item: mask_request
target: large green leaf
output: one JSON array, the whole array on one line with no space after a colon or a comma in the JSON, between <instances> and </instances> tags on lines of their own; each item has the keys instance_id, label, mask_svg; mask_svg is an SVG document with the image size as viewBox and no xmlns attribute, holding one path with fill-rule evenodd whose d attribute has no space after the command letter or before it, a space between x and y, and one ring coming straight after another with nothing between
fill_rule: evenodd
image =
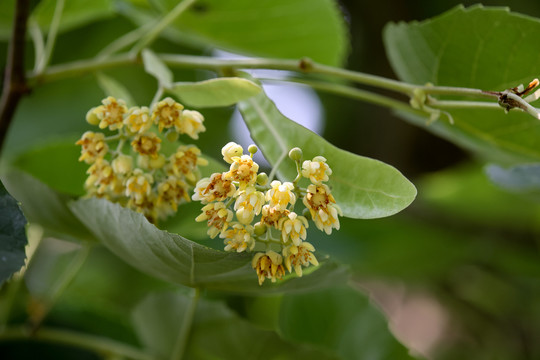
<instances>
[{"instance_id":1,"label":"large green leaf","mask_svg":"<svg viewBox=\"0 0 540 360\"><path fill-rule=\"evenodd\" d=\"M0 285L23 266L26 258L25 252L25 248L27 241L25 228L26 224L26 220L18 205L16 200L9 194L2 183L0 181Z\"/></svg>"},{"instance_id":2,"label":"large green leaf","mask_svg":"<svg viewBox=\"0 0 540 360\"><path fill-rule=\"evenodd\" d=\"M348 39L344 18L334 0L284 0L262 1L240 0L205 0L197 3L179 17L168 32L170 40L187 41L202 47L206 45L244 54L284 58L299 58L307 56L318 62L330 65L340 65L344 62L348 48ZM130 13L142 25L155 19L148 11L132 9ZM179 2L174 0L163 0L154 2L161 6L161 15L169 11Z\"/></svg>"},{"instance_id":3,"label":"large green leaf","mask_svg":"<svg viewBox=\"0 0 540 360\"><path fill-rule=\"evenodd\" d=\"M260 329L241 318L220 302L199 299L197 306L190 328L185 357L191 359L296 359L314 358L319 359L331 359L335 358L314 350L307 346L289 343L281 338L274 332ZM170 358L172 353L187 310L190 306L193 299L181 293L169 293L164 292L151 294L141 302L133 312L133 321L142 343L150 350L163 358Z\"/></svg>"},{"instance_id":4,"label":"large green leaf","mask_svg":"<svg viewBox=\"0 0 540 360\"><path fill-rule=\"evenodd\" d=\"M346 281L347 274L345 269L334 264L327 262L314 272L301 278L292 278L279 284L265 284L262 288L258 285L255 272L251 267L251 254L242 253L240 254L215 250L187 239L179 235L160 230L148 222L143 215L101 199L84 199L72 203L70 207L83 223L91 230L93 234L115 254L136 268L160 279L193 287L200 287L246 293L258 293L288 291L304 291Z\"/></svg>"},{"instance_id":5,"label":"large green leaf","mask_svg":"<svg viewBox=\"0 0 540 360\"><path fill-rule=\"evenodd\" d=\"M396 73L401 80L417 84L432 83L436 85L478 88L485 90L501 91L522 84L527 84L540 73L537 48L537 35L540 31L540 20L509 12L508 8L492 8L477 6L466 8L460 6L440 16L421 22L390 24L385 27L384 37L387 54ZM527 161L540 159L540 122L529 115L519 111L511 111L507 115L501 109L487 110L450 110L455 125L449 124L443 117L427 129L468 148L501 161ZM420 126L425 126L427 120L408 116L409 120Z\"/></svg>"},{"instance_id":6,"label":"large green leaf","mask_svg":"<svg viewBox=\"0 0 540 360\"><path fill-rule=\"evenodd\" d=\"M279 165L278 175L291 182L296 176L295 164L287 158L288 151L294 147L300 147L303 151L305 159L310 159L318 155L324 156L333 171L329 183L337 202L342 209L345 216L355 218L375 218L388 216L397 213L409 205L414 199L416 195L416 188L400 172L391 166L370 158L359 156L337 148L316 134L282 115L274 103L263 93L239 103L239 108L254 140L258 144L268 161L273 165Z\"/></svg>"},{"instance_id":7,"label":"large green leaf","mask_svg":"<svg viewBox=\"0 0 540 360\"><path fill-rule=\"evenodd\" d=\"M31 222L39 224L44 227L48 235L54 236L66 240L95 240L79 220L75 217L66 204L71 198L64 194L59 193L32 176L19 170L11 169L2 174L2 179L6 187L21 203L22 208L28 220Z\"/></svg>"},{"instance_id":8,"label":"large green leaf","mask_svg":"<svg viewBox=\"0 0 540 360\"><path fill-rule=\"evenodd\" d=\"M315 293L296 295L287 295L282 298L279 326L281 335L286 339L301 343L310 343L335 352L345 359L398 360L415 358L408 354L408 350L394 338L388 328L388 324L386 320L364 295L350 288L338 287Z\"/></svg>"},{"instance_id":9,"label":"large green leaf","mask_svg":"<svg viewBox=\"0 0 540 360\"><path fill-rule=\"evenodd\" d=\"M231 77L225 78L218 78L197 82L183 82L175 83L170 90L173 93L184 103L190 106L197 107L210 107L229 106L258 94L261 92L260 86L253 82L243 78Z\"/></svg>"}]
</instances>

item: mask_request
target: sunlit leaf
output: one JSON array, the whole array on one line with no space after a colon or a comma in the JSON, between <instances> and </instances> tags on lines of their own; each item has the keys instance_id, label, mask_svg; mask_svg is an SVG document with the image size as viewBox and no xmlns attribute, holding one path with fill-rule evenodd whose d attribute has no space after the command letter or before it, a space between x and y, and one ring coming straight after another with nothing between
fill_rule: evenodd
<instances>
[{"instance_id":1,"label":"sunlit leaf","mask_svg":"<svg viewBox=\"0 0 540 360\"><path fill-rule=\"evenodd\" d=\"M237 359L241 358L258 359L334 359L334 357L302 345L290 343L281 339L277 334L271 331L259 329L240 317L220 302L201 299L196 303L196 309L190 329L185 356L191 359ZM142 343L150 350L164 358L170 357L177 342L181 327L187 310L193 301L192 297L179 293L169 293L152 293L141 302L133 312L133 321Z\"/></svg>"},{"instance_id":2,"label":"sunlit leaf","mask_svg":"<svg viewBox=\"0 0 540 360\"><path fill-rule=\"evenodd\" d=\"M27 242L25 227L26 225L26 220L18 205L16 200L9 194L2 183L0 181L0 286L23 266L26 258L25 249Z\"/></svg>"},{"instance_id":3,"label":"sunlit leaf","mask_svg":"<svg viewBox=\"0 0 540 360\"><path fill-rule=\"evenodd\" d=\"M224 78L217 78L194 83L184 82L175 83L170 90L173 93L184 103L190 106L202 108L203 107L212 107L229 106L258 94L261 92L260 86L249 80L242 78L230 77Z\"/></svg>"},{"instance_id":4,"label":"sunlit leaf","mask_svg":"<svg viewBox=\"0 0 540 360\"><path fill-rule=\"evenodd\" d=\"M326 261L314 272L301 278L293 278L278 284L266 284L262 287L259 286L255 272L251 266L251 254L226 252L212 249L187 239L179 235L160 230L148 222L143 215L101 199L84 199L71 203L71 209L102 243L123 260L140 270L160 279L193 287L200 287L245 293L259 293L289 291L304 291L347 281L347 269Z\"/></svg>"},{"instance_id":5,"label":"sunlit leaf","mask_svg":"<svg viewBox=\"0 0 540 360\"><path fill-rule=\"evenodd\" d=\"M172 41L187 42L196 46L206 45L242 54L284 58L296 58L309 57L318 62L339 66L344 62L348 49L348 38L344 18L335 2L330 0L279 0L256 2L249 0L207 0L195 4L177 19L166 33ZM134 8L130 10L123 8L126 12L140 24L145 24L157 19L147 11ZM174 0L162 0L154 2L163 16L179 3Z\"/></svg>"},{"instance_id":6,"label":"sunlit leaf","mask_svg":"<svg viewBox=\"0 0 540 360\"><path fill-rule=\"evenodd\" d=\"M170 88L173 81L173 75L170 69L151 51L147 49L143 49L142 55L145 71L155 77L158 81L160 85L166 88Z\"/></svg>"},{"instance_id":7,"label":"sunlit leaf","mask_svg":"<svg viewBox=\"0 0 540 360\"><path fill-rule=\"evenodd\" d=\"M408 350L394 338L389 330L387 321L363 294L350 288L340 287L318 292L299 295L285 295L281 301L280 332L284 338L295 342L312 344L333 351L342 358L347 359L398 360L415 358L408 354Z\"/></svg>"},{"instance_id":8,"label":"sunlit leaf","mask_svg":"<svg viewBox=\"0 0 540 360\"><path fill-rule=\"evenodd\" d=\"M2 174L2 178L6 187L20 202L23 210L29 222L37 223L45 228L48 235L55 236L61 239L68 240L95 240L92 236L80 221L75 217L66 204L71 198L67 195L58 193L32 176L19 170L11 169Z\"/></svg>"},{"instance_id":9,"label":"sunlit leaf","mask_svg":"<svg viewBox=\"0 0 540 360\"><path fill-rule=\"evenodd\" d=\"M398 170L382 162L350 153L334 146L316 134L282 115L274 103L263 93L238 104L239 108L250 131L251 136L259 146L268 161L274 166L279 165L278 174L284 179L293 180L296 175L295 164L287 157L288 151L294 147L301 147L305 159L311 159L318 155L324 156L333 171L329 183L336 201L342 209L345 216L355 218L377 218L391 215L398 212L408 206L414 199L416 195L416 188Z\"/></svg>"},{"instance_id":10,"label":"sunlit leaf","mask_svg":"<svg viewBox=\"0 0 540 360\"><path fill-rule=\"evenodd\" d=\"M500 91L528 83L540 74L537 47L540 21L534 18L512 13L506 8L493 8L478 6L467 8L460 6L440 16L421 22L389 24L384 31L386 50L393 68L401 80L417 84L431 83L436 85L478 88L483 90ZM514 162L536 161L540 160L540 121L516 109L508 114L497 108L493 110L470 109L450 110L455 125L450 125L444 116L426 129L494 160ZM409 120L420 126L426 126L426 119L407 116Z\"/></svg>"}]
</instances>

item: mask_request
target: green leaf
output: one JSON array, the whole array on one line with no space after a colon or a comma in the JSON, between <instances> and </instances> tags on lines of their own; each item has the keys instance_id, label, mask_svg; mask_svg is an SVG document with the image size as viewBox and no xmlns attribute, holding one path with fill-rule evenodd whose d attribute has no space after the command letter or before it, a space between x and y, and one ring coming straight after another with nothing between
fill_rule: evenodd
<instances>
[{"instance_id":1,"label":"green leaf","mask_svg":"<svg viewBox=\"0 0 540 360\"><path fill-rule=\"evenodd\" d=\"M265 293L285 291L304 291L346 281L348 275L346 269L330 262L326 262L310 274L299 278L291 278L278 284L266 284L260 288L254 271L251 266L251 254L225 252L212 249L187 239L179 235L160 230L148 222L143 215L101 199L82 199L70 204L71 209L102 243L123 260L140 270L160 279L192 287L200 287L244 293Z\"/></svg>"},{"instance_id":2,"label":"green leaf","mask_svg":"<svg viewBox=\"0 0 540 360\"><path fill-rule=\"evenodd\" d=\"M187 105L200 108L205 107L212 107L229 106L258 94L261 92L260 86L249 80L235 77L226 77L207 80L199 82L183 82L175 83L169 91L173 93L183 102Z\"/></svg>"},{"instance_id":3,"label":"green leaf","mask_svg":"<svg viewBox=\"0 0 540 360\"><path fill-rule=\"evenodd\" d=\"M440 16L421 22L389 24L384 31L384 39L387 53L393 68L401 80L417 84L433 83L433 85L466 87L494 91L501 91L522 84L526 85L540 73L537 48L540 20L511 12L506 8L491 8L478 5L468 8L460 6ZM506 114L501 110L462 109L449 111L454 120L454 125L448 124L444 116L426 129L474 151L498 161L517 162L539 161L540 149L537 140L540 136L540 128L537 120L525 113L516 110ZM426 126L426 119L406 116L406 119L420 126Z\"/></svg>"},{"instance_id":4,"label":"green leaf","mask_svg":"<svg viewBox=\"0 0 540 360\"><path fill-rule=\"evenodd\" d=\"M25 247L27 243L26 230L26 220L16 201L7 191L1 181L0 184L0 286L23 266L26 258L25 251Z\"/></svg>"},{"instance_id":5,"label":"green leaf","mask_svg":"<svg viewBox=\"0 0 540 360\"><path fill-rule=\"evenodd\" d=\"M122 84L113 78L102 73L98 73L97 76L98 83L101 88L106 96L112 96L118 99L124 100L128 107L136 105L136 103L130 93L128 89Z\"/></svg>"},{"instance_id":6,"label":"green leaf","mask_svg":"<svg viewBox=\"0 0 540 360\"><path fill-rule=\"evenodd\" d=\"M37 223L44 227L48 235L61 239L74 241L81 240L95 241L93 237L79 220L75 217L66 204L71 198L67 195L58 193L32 176L19 170L11 169L2 174L2 178L6 187L21 203L22 208L29 222Z\"/></svg>"},{"instance_id":7,"label":"green leaf","mask_svg":"<svg viewBox=\"0 0 540 360\"><path fill-rule=\"evenodd\" d=\"M172 84L173 80L173 75L170 69L151 51L147 49L142 50L142 55L145 71L149 74L155 77L158 81L160 85L166 88L170 88Z\"/></svg>"},{"instance_id":8,"label":"green leaf","mask_svg":"<svg viewBox=\"0 0 540 360\"><path fill-rule=\"evenodd\" d=\"M228 308L221 302L199 299L189 334L185 357L191 359L292 359L331 359L335 358L305 346L284 341L274 332L260 329L241 318ZM181 293L152 293L141 302L133 312L133 321L137 332L143 344L156 354L164 358L169 358L174 348L187 309L193 299Z\"/></svg>"},{"instance_id":9,"label":"green leaf","mask_svg":"<svg viewBox=\"0 0 540 360\"><path fill-rule=\"evenodd\" d=\"M285 295L282 300L279 326L282 338L299 343L309 343L336 352L342 359L364 359L379 360L388 359L397 360L414 358L408 354L408 350L394 338L389 330L386 319L380 314L363 294L350 288L338 287L315 293L296 295Z\"/></svg>"},{"instance_id":10,"label":"green leaf","mask_svg":"<svg viewBox=\"0 0 540 360\"><path fill-rule=\"evenodd\" d=\"M205 47L209 46L243 54L283 58L296 58L309 57L318 62L330 65L342 65L345 60L348 49L348 36L344 18L336 2L331 0L280 0L266 1L236 0L223 1L219 0L207 0L195 4L178 18L169 29L167 33L169 39L179 42L188 42L198 47ZM155 20L148 11L132 9L128 12L141 25ZM179 3L174 0L163 0L155 2L161 6L161 17Z\"/></svg>"},{"instance_id":11,"label":"green leaf","mask_svg":"<svg viewBox=\"0 0 540 360\"><path fill-rule=\"evenodd\" d=\"M516 166L509 168L504 168L494 164L487 166L485 170L490 180L497 185L507 190L519 192L526 192L533 191L538 192L540 189L540 164L525 164Z\"/></svg>"},{"instance_id":12,"label":"green leaf","mask_svg":"<svg viewBox=\"0 0 540 360\"><path fill-rule=\"evenodd\" d=\"M333 172L330 178L329 185L332 189L332 193L345 216L355 218L378 218L392 215L407 207L414 199L416 195L416 188L398 170L382 162L350 153L334 146L316 134L282 115L274 104L263 92L262 94L239 103L239 108L253 138L262 151L267 160L274 166L279 166L278 174L281 178L293 180L296 175L295 164L287 158L288 151L294 147L300 147L303 151L304 159L311 159L318 155L324 156Z\"/></svg>"}]
</instances>

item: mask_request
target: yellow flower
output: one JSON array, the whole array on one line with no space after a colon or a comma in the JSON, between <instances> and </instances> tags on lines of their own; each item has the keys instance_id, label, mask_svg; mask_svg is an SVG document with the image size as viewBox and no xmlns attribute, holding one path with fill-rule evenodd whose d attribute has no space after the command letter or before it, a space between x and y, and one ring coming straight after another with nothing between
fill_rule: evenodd
<instances>
[{"instance_id":1,"label":"yellow flower","mask_svg":"<svg viewBox=\"0 0 540 360\"><path fill-rule=\"evenodd\" d=\"M194 220L198 222L207 220L207 224L209 228L207 233L211 238L215 238L219 233L225 231L228 227L233 217L233 213L231 210L227 209L225 204L221 202L214 203L210 203L202 208L202 213Z\"/></svg>"},{"instance_id":2,"label":"yellow flower","mask_svg":"<svg viewBox=\"0 0 540 360\"><path fill-rule=\"evenodd\" d=\"M288 271L291 272L293 267L298 277L302 277L302 266L306 267L312 264L316 266L319 264L313 253L315 249L312 244L306 242L302 242L298 245L292 245L287 247L283 249L283 256L285 259L285 265Z\"/></svg>"},{"instance_id":3,"label":"yellow flower","mask_svg":"<svg viewBox=\"0 0 540 360\"><path fill-rule=\"evenodd\" d=\"M199 132L204 132L206 129L203 124L204 118L202 114L197 111L188 110L184 110L182 113L181 120L179 126L176 126L176 130L181 134L185 134L189 135L192 139L199 139Z\"/></svg>"},{"instance_id":4,"label":"yellow flower","mask_svg":"<svg viewBox=\"0 0 540 360\"><path fill-rule=\"evenodd\" d=\"M275 227L277 229L281 230L280 223L283 224L280 220L287 217L289 215L290 211L286 209L280 210L276 208L269 205L263 205L262 212L261 223L266 225Z\"/></svg>"},{"instance_id":5,"label":"yellow flower","mask_svg":"<svg viewBox=\"0 0 540 360\"><path fill-rule=\"evenodd\" d=\"M163 213L160 215L168 215L172 213L167 210L171 210L176 213L178 204L180 204L182 200L189 202L190 200L189 196L187 192L189 186L184 182L173 176L170 176L162 182L158 184L157 189L158 196L156 205L157 205L159 210Z\"/></svg>"},{"instance_id":6,"label":"yellow flower","mask_svg":"<svg viewBox=\"0 0 540 360\"><path fill-rule=\"evenodd\" d=\"M244 251L247 249L252 250L255 245L255 242L253 236L253 226L249 225L243 225L239 223L232 223L232 227L225 231L220 234L220 237L223 238L226 245L224 249L226 251L235 251L239 253Z\"/></svg>"},{"instance_id":7,"label":"yellow flower","mask_svg":"<svg viewBox=\"0 0 540 360\"><path fill-rule=\"evenodd\" d=\"M302 216L298 216L295 212L288 213L288 217L281 218L279 222L279 226L282 230L282 239L283 243L287 243L289 238L293 243L294 245L299 246L302 241L306 239L307 233L306 229L308 226L308 222L306 218Z\"/></svg>"},{"instance_id":8,"label":"yellow flower","mask_svg":"<svg viewBox=\"0 0 540 360\"><path fill-rule=\"evenodd\" d=\"M140 204L150 195L151 191L151 185L153 182L153 177L149 174L145 173L140 169L135 169L132 175L128 178L126 182L126 186L125 195L132 198L136 204Z\"/></svg>"},{"instance_id":9,"label":"yellow flower","mask_svg":"<svg viewBox=\"0 0 540 360\"><path fill-rule=\"evenodd\" d=\"M229 172L225 173L225 179L231 179L234 181L238 181L240 190L244 190L247 186L252 185L256 182L257 174L259 167L259 165L253 161L249 155L243 155L240 157L233 157Z\"/></svg>"},{"instance_id":10,"label":"yellow flower","mask_svg":"<svg viewBox=\"0 0 540 360\"><path fill-rule=\"evenodd\" d=\"M140 107L142 108L134 107L129 109L129 113L123 121L127 128L130 133L135 134L141 134L149 130L152 125L152 122L150 118L149 111L148 107Z\"/></svg>"},{"instance_id":11,"label":"yellow flower","mask_svg":"<svg viewBox=\"0 0 540 360\"><path fill-rule=\"evenodd\" d=\"M243 150L242 146L233 142L229 142L222 148L221 152L223 156L223 158L227 163L232 164L233 162L233 157L241 157L243 154Z\"/></svg>"},{"instance_id":12,"label":"yellow flower","mask_svg":"<svg viewBox=\"0 0 540 360\"><path fill-rule=\"evenodd\" d=\"M265 200L264 194L258 191L252 186L251 186L240 192L236 200L234 207L238 221L244 224L248 224L251 223L255 215L258 215L261 211L262 206Z\"/></svg>"},{"instance_id":13,"label":"yellow flower","mask_svg":"<svg viewBox=\"0 0 540 360\"><path fill-rule=\"evenodd\" d=\"M339 230L340 226L338 215L342 216L342 212L340 208L336 203L334 197L331 195L329 187L325 184L319 185L310 184L307 189L307 193L303 200L304 205L308 208L316 225L319 230L324 231L328 234L331 234L333 228Z\"/></svg>"},{"instance_id":14,"label":"yellow flower","mask_svg":"<svg viewBox=\"0 0 540 360\"><path fill-rule=\"evenodd\" d=\"M83 161L89 164L94 163L97 159L102 158L107 154L108 150L108 145L104 142L105 137L103 133L95 133L90 131L88 131L83 134L83 137L75 143L82 146L81 155L77 161Z\"/></svg>"},{"instance_id":15,"label":"yellow flower","mask_svg":"<svg viewBox=\"0 0 540 360\"><path fill-rule=\"evenodd\" d=\"M125 206L135 211L143 214L147 219L151 223L155 224L158 217L158 213L156 207L156 200L154 192L149 192L151 193L141 195L137 201L134 197L129 200Z\"/></svg>"},{"instance_id":16,"label":"yellow flower","mask_svg":"<svg viewBox=\"0 0 540 360\"><path fill-rule=\"evenodd\" d=\"M119 156L112 161L112 167L115 173L124 175L129 173L132 171L133 167L133 159L131 156L120 154Z\"/></svg>"},{"instance_id":17,"label":"yellow flower","mask_svg":"<svg viewBox=\"0 0 540 360\"><path fill-rule=\"evenodd\" d=\"M256 271L259 281L259 285L262 285L265 279L271 279L272 282L276 282L276 280L280 279L284 276L285 272L282 256L277 253L270 250L265 253L258 253L253 257L252 262L252 266Z\"/></svg>"},{"instance_id":18,"label":"yellow flower","mask_svg":"<svg viewBox=\"0 0 540 360\"><path fill-rule=\"evenodd\" d=\"M99 128L103 129L108 127L110 130L114 130L122 128L124 115L128 112L127 106L123 100L118 100L111 96L110 96L103 100L102 101L102 105L96 107L90 110L87 114L87 119L89 123L95 123L99 120Z\"/></svg>"},{"instance_id":19,"label":"yellow flower","mask_svg":"<svg viewBox=\"0 0 540 360\"><path fill-rule=\"evenodd\" d=\"M279 180L274 180L271 184L272 188L266 193L266 199L271 207L274 207L279 210L285 210L288 204L294 204L296 200L296 196L293 192L294 186L291 182L285 182L282 184Z\"/></svg>"},{"instance_id":20,"label":"yellow flower","mask_svg":"<svg viewBox=\"0 0 540 360\"><path fill-rule=\"evenodd\" d=\"M122 185L120 180L107 160L100 158L98 158L93 165L91 165L87 171L88 177L85 182L85 186L89 192L94 192L100 195L110 195L110 196L119 194L122 190Z\"/></svg>"},{"instance_id":21,"label":"yellow flower","mask_svg":"<svg viewBox=\"0 0 540 360\"><path fill-rule=\"evenodd\" d=\"M153 108L151 120L157 124L160 132L165 128L168 129L172 127L180 128L181 122L182 111L184 107L171 98L167 97L156 104Z\"/></svg>"},{"instance_id":22,"label":"yellow flower","mask_svg":"<svg viewBox=\"0 0 540 360\"><path fill-rule=\"evenodd\" d=\"M154 133L151 132L147 134L138 134L131 143L132 149L142 155L147 155L154 159L158 158L161 145L161 139Z\"/></svg>"},{"instance_id":23,"label":"yellow flower","mask_svg":"<svg viewBox=\"0 0 540 360\"><path fill-rule=\"evenodd\" d=\"M148 169L162 169L166 162L166 158L163 154L159 154L158 156L154 158L150 156L146 155L139 155L137 159L137 165L139 168Z\"/></svg>"},{"instance_id":24,"label":"yellow flower","mask_svg":"<svg viewBox=\"0 0 540 360\"><path fill-rule=\"evenodd\" d=\"M326 162L326 158L321 156L317 156L311 161L307 160L303 162L302 167L302 174L305 178L309 178L313 184L319 185L329 180L329 177L332 173L332 171Z\"/></svg>"},{"instance_id":25,"label":"yellow flower","mask_svg":"<svg viewBox=\"0 0 540 360\"><path fill-rule=\"evenodd\" d=\"M189 182L194 183L196 182L199 175L198 166L203 166L208 164L207 160L200 157L201 151L194 145L190 145L186 146L182 145L177 148L176 152L169 157L169 163L166 169L168 174L178 176L184 176Z\"/></svg>"},{"instance_id":26,"label":"yellow flower","mask_svg":"<svg viewBox=\"0 0 540 360\"><path fill-rule=\"evenodd\" d=\"M236 191L236 187L234 185L231 180L227 180L223 179L223 174L219 173L215 173L209 178L204 178L198 181L194 191L194 195L192 197L193 200L200 201L204 204L214 201L223 201L228 198L233 196Z\"/></svg>"}]
</instances>

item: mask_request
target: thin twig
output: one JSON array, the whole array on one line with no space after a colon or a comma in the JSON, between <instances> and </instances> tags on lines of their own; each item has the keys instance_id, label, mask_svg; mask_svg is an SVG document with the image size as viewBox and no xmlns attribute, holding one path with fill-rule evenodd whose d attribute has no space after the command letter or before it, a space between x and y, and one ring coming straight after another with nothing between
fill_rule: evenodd
<instances>
[{"instance_id":1,"label":"thin twig","mask_svg":"<svg viewBox=\"0 0 540 360\"><path fill-rule=\"evenodd\" d=\"M2 150L8 130L18 104L23 95L29 91L26 82L24 66L24 54L26 30L29 11L29 0L17 0L16 5L12 33L9 45L2 94L0 101L0 155Z\"/></svg>"}]
</instances>

